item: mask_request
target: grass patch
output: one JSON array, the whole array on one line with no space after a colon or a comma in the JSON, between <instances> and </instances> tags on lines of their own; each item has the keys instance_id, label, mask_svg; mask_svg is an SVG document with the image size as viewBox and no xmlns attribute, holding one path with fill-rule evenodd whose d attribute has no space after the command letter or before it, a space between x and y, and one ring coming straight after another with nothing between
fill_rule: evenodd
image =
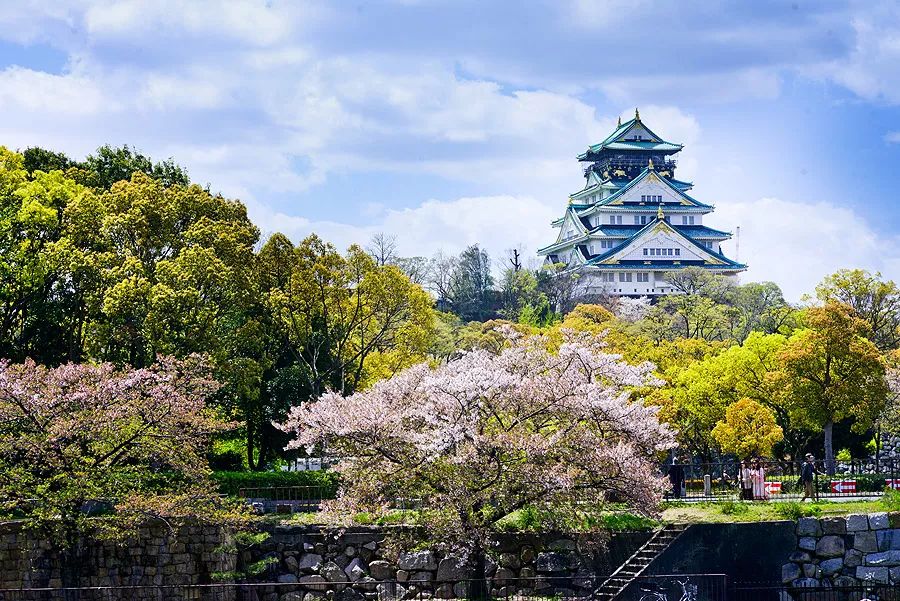
<instances>
[{"instance_id":1,"label":"grass patch","mask_svg":"<svg viewBox=\"0 0 900 601\"><path fill-rule=\"evenodd\" d=\"M663 521L681 523L736 523L793 520L806 516L837 516L855 513L872 513L892 510L882 500L868 501L801 503L788 501L768 502L741 502L733 501L693 503L676 502L663 504Z\"/></svg>"}]
</instances>

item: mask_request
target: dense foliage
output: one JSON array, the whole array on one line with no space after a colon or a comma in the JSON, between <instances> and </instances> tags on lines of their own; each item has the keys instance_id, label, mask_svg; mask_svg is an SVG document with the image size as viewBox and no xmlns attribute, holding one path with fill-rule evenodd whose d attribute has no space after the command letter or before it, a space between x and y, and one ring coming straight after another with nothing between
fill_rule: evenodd
<instances>
[{"instance_id":1,"label":"dense foliage","mask_svg":"<svg viewBox=\"0 0 900 601\"><path fill-rule=\"evenodd\" d=\"M210 484L204 453L211 435L228 427L204 403L217 387L201 360L191 357L184 361L161 359L151 368L118 370L110 364L70 364L51 369L36 365L30 360L20 364L1 363L0 371L0 508L28 518L27 525L63 552L65 578L77 573L81 542L86 534L117 537L133 531L135 526L151 516L170 522L186 518L243 523L248 519L243 509L220 498ZM91 520L91 513L113 504L116 510L104 520Z\"/></svg>"},{"instance_id":2,"label":"dense foliage","mask_svg":"<svg viewBox=\"0 0 900 601\"><path fill-rule=\"evenodd\" d=\"M634 365L648 360L666 385L642 391L690 454L711 460L725 453L772 452L775 456L796 458L809 450L832 457L839 448L862 456L881 431L897 429L900 291L894 283L862 270L842 270L826 278L800 307L789 304L772 282L740 284L692 267L670 275L670 284L682 293L656 301L578 294L578 278L560 272L560 266L538 266L515 248L498 264L477 244L457 255L399 257L395 238L378 234L365 249L355 246L342 253L314 235L296 244L278 232L262 242L243 205L190 182L187 172L171 160L156 162L132 148L103 147L82 162L39 147L16 153L0 147L0 357L54 367L68 363L109 362L118 367L152 368L159 354L183 358L195 353L205 356L219 385L208 402L239 428L216 436L211 457L216 465L267 469L301 448L285 453L288 436L271 424L284 421L289 411L332 390L347 397L424 360L441 365L472 349L501 354L509 343L497 327L504 324L524 335L541 333L551 352L558 350L565 330L603 334L610 350ZM740 431L740 419L774 421L766 444L749 443Z\"/></svg>"},{"instance_id":3,"label":"dense foliage","mask_svg":"<svg viewBox=\"0 0 900 601\"><path fill-rule=\"evenodd\" d=\"M658 506L666 482L659 476L655 459L675 444L671 432L657 420L656 410L633 396L633 389L661 384L652 375L649 363L634 367L603 351L602 340L592 335L569 333L554 353L549 351L544 337L521 337L505 328L506 343L499 353L478 349L435 367L422 363L350 396L331 391L315 402L293 408L284 427L296 437L291 446L321 445L344 460L338 468L342 475L341 496L331 504L343 514L387 512L398 497L423 498L432 537L463 546L483 561L489 533L507 516L526 507L576 507L582 498L595 502L584 507L603 507L602 499L613 498L639 512L651 512Z\"/></svg>"}]
</instances>

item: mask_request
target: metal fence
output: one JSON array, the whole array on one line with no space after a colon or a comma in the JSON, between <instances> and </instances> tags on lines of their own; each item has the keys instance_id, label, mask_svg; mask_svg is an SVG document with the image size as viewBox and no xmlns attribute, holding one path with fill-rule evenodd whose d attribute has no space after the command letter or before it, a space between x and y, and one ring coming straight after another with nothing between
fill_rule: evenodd
<instances>
[{"instance_id":1,"label":"metal fence","mask_svg":"<svg viewBox=\"0 0 900 601\"><path fill-rule=\"evenodd\" d=\"M424 601L435 599L472 599L522 601L544 599L553 600L604 601L614 599L618 601L725 601L730 597L725 575L662 575L637 578L622 590L611 593L600 590L605 578L578 578L545 576L522 579L496 579L478 580L332 583L328 582L302 583L269 583L115 587L20 589L0 589L0 601L116 601L125 599L139 601L317 601L321 599L340 601Z\"/></svg>"},{"instance_id":2,"label":"metal fence","mask_svg":"<svg viewBox=\"0 0 900 601\"><path fill-rule=\"evenodd\" d=\"M872 584L837 587L796 587L792 588L781 585L766 585L739 584L729 588L727 601L895 601L900 600L900 584Z\"/></svg>"},{"instance_id":3,"label":"metal fence","mask_svg":"<svg viewBox=\"0 0 900 601\"><path fill-rule=\"evenodd\" d=\"M803 462L773 461L761 461L762 476L757 470L748 483L742 476L740 463L733 462L675 464L663 468L672 485L665 498L670 500L682 498L712 500L741 497L742 488L749 488L754 499L803 498L808 492L800 476ZM900 490L900 459L882 459L878 461L852 461L844 464L837 463L834 475L828 475L824 461L814 461L815 471L811 493L813 498L862 497L882 495L886 488Z\"/></svg>"}]
</instances>

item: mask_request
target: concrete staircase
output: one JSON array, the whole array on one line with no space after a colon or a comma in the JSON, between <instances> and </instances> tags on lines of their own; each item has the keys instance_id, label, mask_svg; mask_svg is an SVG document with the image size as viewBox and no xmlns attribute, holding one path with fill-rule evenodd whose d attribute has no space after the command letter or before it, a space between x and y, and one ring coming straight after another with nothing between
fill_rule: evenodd
<instances>
[{"instance_id":1,"label":"concrete staircase","mask_svg":"<svg viewBox=\"0 0 900 601\"><path fill-rule=\"evenodd\" d=\"M593 598L597 601L611 601L617 598L620 593L646 570L650 563L675 541L689 526L684 524L670 524L655 532L653 536L640 548L605 581L601 585L596 591Z\"/></svg>"}]
</instances>

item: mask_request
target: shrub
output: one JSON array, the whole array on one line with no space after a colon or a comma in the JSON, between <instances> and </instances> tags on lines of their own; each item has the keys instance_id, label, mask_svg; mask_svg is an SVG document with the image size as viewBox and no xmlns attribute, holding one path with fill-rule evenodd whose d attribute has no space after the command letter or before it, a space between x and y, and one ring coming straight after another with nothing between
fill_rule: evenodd
<instances>
[{"instance_id":1,"label":"shrub","mask_svg":"<svg viewBox=\"0 0 900 601\"><path fill-rule=\"evenodd\" d=\"M309 486L322 488L321 492L322 498L332 498L337 494L338 478L336 472L318 471L306 471L248 472L218 471L213 473L213 478L216 482L222 494L236 496L241 488L298 487Z\"/></svg>"},{"instance_id":2,"label":"shrub","mask_svg":"<svg viewBox=\"0 0 900 601\"><path fill-rule=\"evenodd\" d=\"M896 512L900 511L900 491L889 488L885 488L884 495L881 500L881 502L886 511L892 512Z\"/></svg>"},{"instance_id":3,"label":"shrub","mask_svg":"<svg viewBox=\"0 0 900 601\"><path fill-rule=\"evenodd\" d=\"M243 461L243 456L239 452L232 450L227 450L220 453L211 453L206 455L211 469L215 471L240 471L244 468Z\"/></svg>"},{"instance_id":4,"label":"shrub","mask_svg":"<svg viewBox=\"0 0 900 601\"><path fill-rule=\"evenodd\" d=\"M851 453L849 449L845 448L839 451L834 458L839 462L844 463L850 463L853 458Z\"/></svg>"},{"instance_id":5,"label":"shrub","mask_svg":"<svg viewBox=\"0 0 900 601\"><path fill-rule=\"evenodd\" d=\"M729 515L739 515L747 513L749 511L749 507L744 503L730 499L720 503L719 508L722 514Z\"/></svg>"},{"instance_id":6,"label":"shrub","mask_svg":"<svg viewBox=\"0 0 900 601\"><path fill-rule=\"evenodd\" d=\"M802 517L818 516L821 512L821 508L817 505L806 505L796 502L785 502L776 504L775 511L777 514L785 519L796 520Z\"/></svg>"}]
</instances>

